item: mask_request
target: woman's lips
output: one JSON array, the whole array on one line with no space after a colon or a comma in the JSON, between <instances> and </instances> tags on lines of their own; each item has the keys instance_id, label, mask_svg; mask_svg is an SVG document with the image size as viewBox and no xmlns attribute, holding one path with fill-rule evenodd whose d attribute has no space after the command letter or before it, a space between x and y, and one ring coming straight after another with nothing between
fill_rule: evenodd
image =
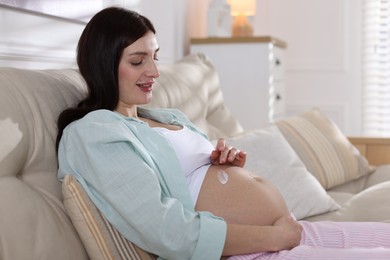
<instances>
[{"instance_id":1,"label":"woman's lips","mask_svg":"<svg viewBox=\"0 0 390 260\"><path fill-rule=\"evenodd\" d=\"M141 84L137 84L138 87L144 92L151 92L153 87L153 83L143 83Z\"/></svg>"}]
</instances>

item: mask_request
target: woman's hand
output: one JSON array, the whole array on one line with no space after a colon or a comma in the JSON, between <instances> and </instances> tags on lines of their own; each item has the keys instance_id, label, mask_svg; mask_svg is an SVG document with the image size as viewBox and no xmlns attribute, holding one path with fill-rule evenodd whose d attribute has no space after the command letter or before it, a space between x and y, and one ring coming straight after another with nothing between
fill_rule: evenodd
<instances>
[{"instance_id":1,"label":"woman's hand","mask_svg":"<svg viewBox=\"0 0 390 260\"><path fill-rule=\"evenodd\" d=\"M226 256L264 252L275 252L285 250L289 250L299 245L302 237L302 227L300 223L294 220L291 216L287 215L280 218L271 226L244 225L227 223L227 232L225 246L222 255Z\"/></svg>"},{"instance_id":2,"label":"woman's hand","mask_svg":"<svg viewBox=\"0 0 390 260\"><path fill-rule=\"evenodd\" d=\"M238 150L238 149L231 147L226 146L226 144L225 139L221 138L217 141L216 149L212 151L211 156L210 154L211 163L215 165L230 165L235 166L242 167L245 165L246 159L246 152Z\"/></svg>"},{"instance_id":3,"label":"woman's hand","mask_svg":"<svg viewBox=\"0 0 390 260\"><path fill-rule=\"evenodd\" d=\"M275 252L276 251L284 250L288 250L293 248L299 245L301 240L302 227L300 223L295 220L292 216L287 215L280 218L272 225L280 228L280 236L278 237L278 241L274 244L276 244L281 248L276 248Z\"/></svg>"}]
</instances>

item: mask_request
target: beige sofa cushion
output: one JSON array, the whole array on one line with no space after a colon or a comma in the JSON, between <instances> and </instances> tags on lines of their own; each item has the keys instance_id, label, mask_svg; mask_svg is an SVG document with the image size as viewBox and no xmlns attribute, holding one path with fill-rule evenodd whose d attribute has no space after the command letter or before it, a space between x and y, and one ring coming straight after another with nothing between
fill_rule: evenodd
<instances>
[{"instance_id":1,"label":"beige sofa cushion","mask_svg":"<svg viewBox=\"0 0 390 260\"><path fill-rule=\"evenodd\" d=\"M146 252L129 241L118 232L106 219L95 206L81 186L73 176L65 176L62 187L64 198L64 204L75 227L86 249L91 260L98 260L121 259L125 260L130 259L139 259L150 260L157 258L153 255Z\"/></svg>"},{"instance_id":2,"label":"beige sofa cushion","mask_svg":"<svg viewBox=\"0 0 390 260\"><path fill-rule=\"evenodd\" d=\"M356 194L339 191L329 191L330 196L340 203L341 209L337 211L325 213L325 214L317 216L309 217L305 220L312 221L328 220L331 221L357 221L364 222L362 221L375 222L390 222L390 210L389 203L390 185L390 181L379 183L368 188Z\"/></svg>"},{"instance_id":3,"label":"beige sofa cushion","mask_svg":"<svg viewBox=\"0 0 390 260\"><path fill-rule=\"evenodd\" d=\"M295 115L291 117L277 121L276 124L290 144L304 163L309 171L318 179L325 189L328 189L355 179L356 179L371 172L375 169L369 165L367 161L342 133L337 126L318 109L314 109L304 113Z\"/></svg>"},{"instance_id":4,"label":"beige sofa cushion","mask_svg":"<svg viewBox=\"0 0 390 260\"><path fill-rule=\"evenodd\" d=\"M56 155L54 142L56 134L56 120L59 112L66 107L74 104L85 92L83 82L77 72L72 70L61 70L38 71L7 68L0 68L0 75L0 212L0 259L65 259L88 259L87 255L73 226L67 215L62 203L61 186L56 177L57 167Z\"/></svg>"},{"instance_id":5,"label":"beige sofa cushion","mask_svg":"<svg viewBox=\"0 0 390 260\"><path fill-rule=\"evenodd\" d=\"M388 201L390 192L390 165L382 165L377 167L374 172L363 176L358 179L351 181L347 183L328 190L328 193L341 207L339 211L331 212L317 216L306 218L310 221L326 220L341 221L359 221L390 222L390 209Z\"/></svg>"}]
</instances>

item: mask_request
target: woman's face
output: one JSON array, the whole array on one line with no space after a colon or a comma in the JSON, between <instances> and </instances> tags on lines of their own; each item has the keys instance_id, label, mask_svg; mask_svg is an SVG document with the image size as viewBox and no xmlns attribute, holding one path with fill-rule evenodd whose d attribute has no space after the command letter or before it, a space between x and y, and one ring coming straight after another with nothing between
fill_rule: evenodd
<instances>
[{"instance_id":1,"label":"woman's face","mask_svg":"<svg viewBox=\"0 0 390 260\"><path fill-rule=\"evenodd\" d=\"M116 110L121 111L128 111L133 109L137 105L149 103L151 99L154 80L160 75L156 65L157 57L157 53L159 49L156 37L153 32L148 32L147 34L130 45L123 50L120 60L118 70L119 96L119 101Z\"/></svg>"}]
</instances>

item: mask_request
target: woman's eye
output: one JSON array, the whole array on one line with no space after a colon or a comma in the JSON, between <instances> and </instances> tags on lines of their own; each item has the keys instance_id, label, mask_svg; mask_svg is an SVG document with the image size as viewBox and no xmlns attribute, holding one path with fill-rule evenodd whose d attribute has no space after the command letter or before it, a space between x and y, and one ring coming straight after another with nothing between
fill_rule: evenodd
<instances>
[{"instance_id":1,"label":"woman's eye","mask_svg":"<svg viewBox=\"0 0 390 260\"><path fill-rule=\"evenodd\" d=\"M131 61L130 64L136 66L141 65L142 64L142 60L140 61Z\"/></svg>"}]
</instances>

